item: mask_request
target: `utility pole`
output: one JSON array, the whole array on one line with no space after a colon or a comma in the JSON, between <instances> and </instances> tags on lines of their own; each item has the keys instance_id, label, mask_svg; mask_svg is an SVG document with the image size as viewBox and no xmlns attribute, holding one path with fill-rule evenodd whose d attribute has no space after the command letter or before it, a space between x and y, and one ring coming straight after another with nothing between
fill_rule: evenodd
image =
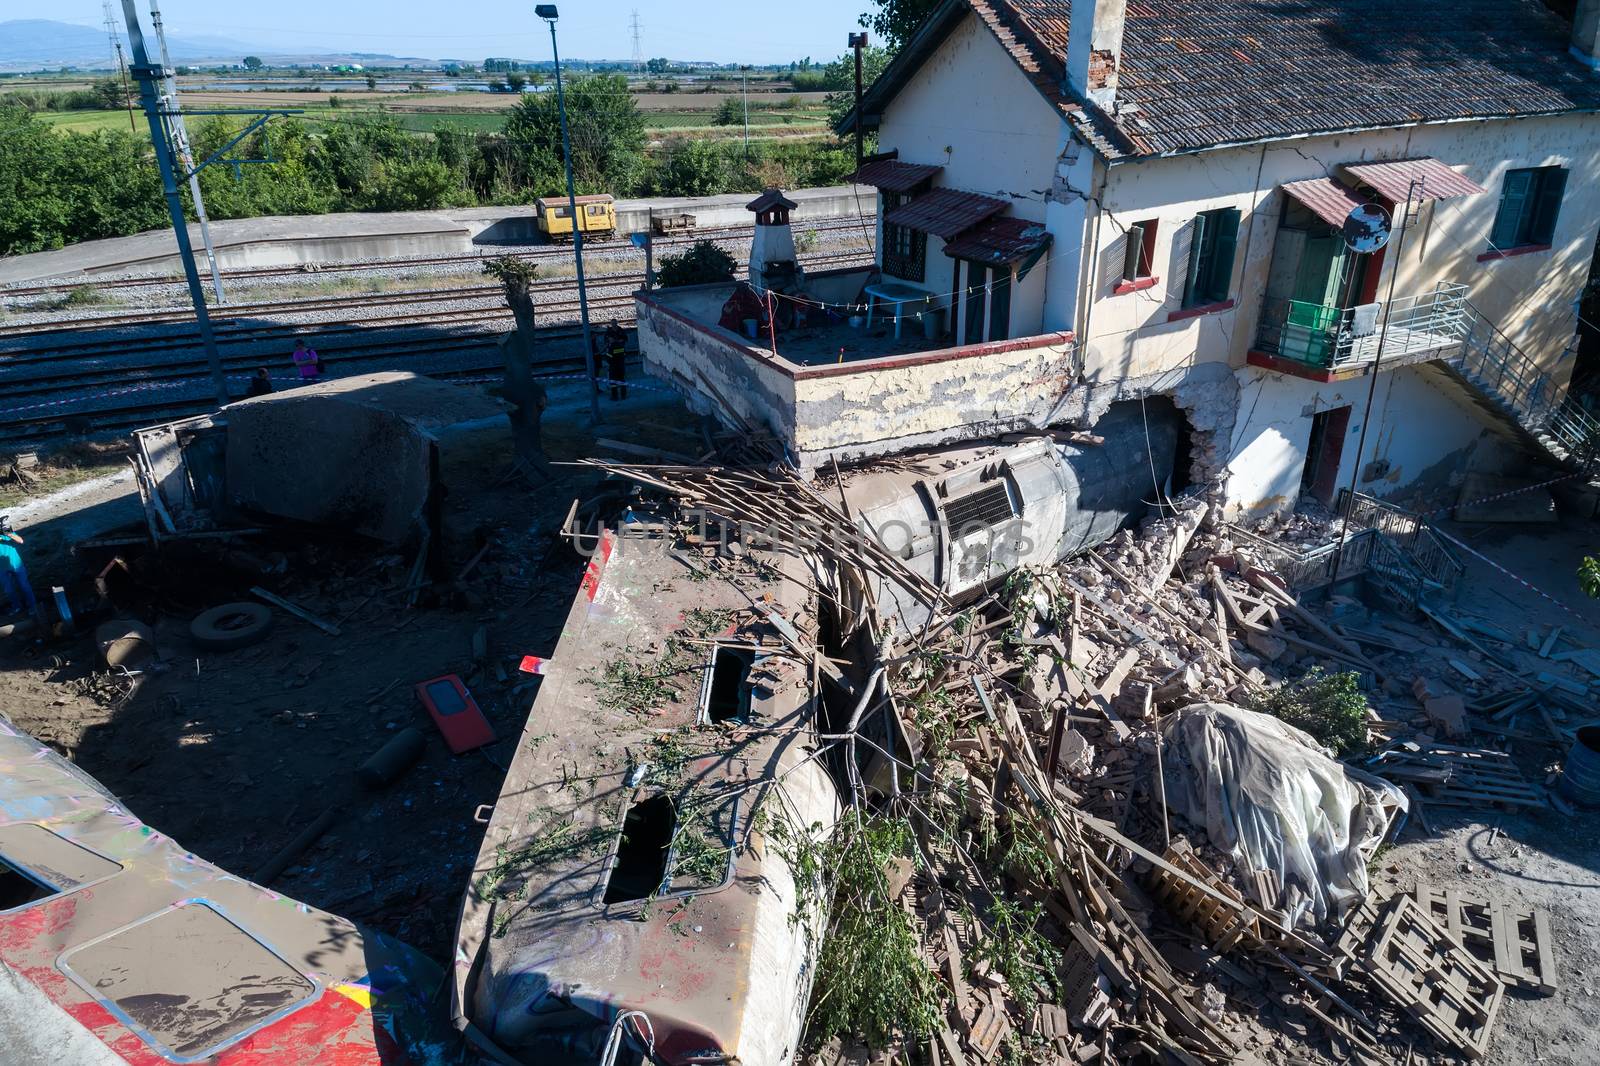
<instances>
[{"instance_id":1,"label":"utility pole","mask_svg":"<svg viewBox=\"0 0 1600 1066\"><path fill-rule=\"evenodd\" d=\"M748 158L748 103L747 80L748 65L741 65L741 90L743 106L743 154Z\"/></svg>"},{"instance_id":2,"label":"utility pole","mask_svg":"<svg viewBox=\"0 0 1600 1066\"><path fill-rule=\"evenodd\" d=\"M1423 189L1422 179L1413 179L1409 185L1405 210L1400 223L1394 260L1391 267L1378 342L1375 350L1368 395L1351 476L1348 494L1343 512L1339 538L1332 570L1333 577L1337 582L1342 564L1342 554L1346 542L1349 518L1354 508L1356 489L1363 460L1365 442L1368 435L1383 352L1389 327L1396 281L1403 264L1403 252L1407 233L1412 220L1413 206Z\"/></svg>"},{"instance_id":3,"label":"utility pole","mask_svg":"<svg viewBox=\"0 0 1600 1066\"><path fill-rule=\"evenodd\" d=\"M146 48L134 0L122 0L126 25L134 61L131 71L139 86L141 102L147 118L163 188L203 347L210 368L213 385L219 406L230 402L225 375L206 306L205 297L194 259L170 147L164 126L157 84L166 74L165 68L152 65Z\"/></svg>"},{"instance_id":4,"label":"utility pole","mask_svg":"<svg viewBox=\"0 0 1600 1066\"><path fill-rule=\"evenodd\" d=\"M556 22L559 16L557 6L553 4L536 5L536 16L546 21L550 30L557 88L566 182L572 226L583 342L590 386L591 419L598 424L600 420L598 400L598 381L587 300L582 251L581 220L577 210L568 125L564 102L564 92L562 74L556 35Z\"/></svg>"},{"instance_id":5,"label":"utility pole","mask_svg":"<svg viewBox=\"0 0 1600 1066\"><path fill-rule=\"evenodd\" d=\"M150 11L162 58L164 94L161 101L171 132L171 137L177 160L182 169L189 173L188 183L218 304L226 304L226 299L222 279L209 229L209 223L187 133L178 98L176 82L169 55L158 0L150 0Z\"/></svg>"},{"instance_id":6,"label":"utility pole","mask_svg":"<svg viewBox=\"0 0 1600 1066\"><path fill-rule=\"evenodd\" d=\"M860 111L863 91L863 49L867 46L868 34L864 31L849 34L848 43L854 54L854 103L855 107L854 138L856 167L858 172L863 164L863 118Z\"/></svg>"},{"instance_id":7,"label":"utility pole","mask_svg":"<svg viewBox=\"0 0 1600 1066\"><path fill-rule=\"evenodd\" d=\"M118 27L112 6L111 0L103 0L104 24L108 34L112 58L115 62L120 76L126 108L130 124L130 132L137 134L137 127L132 104L132 96L128 80L127 68Z\"/></svg>"}]
</instances>

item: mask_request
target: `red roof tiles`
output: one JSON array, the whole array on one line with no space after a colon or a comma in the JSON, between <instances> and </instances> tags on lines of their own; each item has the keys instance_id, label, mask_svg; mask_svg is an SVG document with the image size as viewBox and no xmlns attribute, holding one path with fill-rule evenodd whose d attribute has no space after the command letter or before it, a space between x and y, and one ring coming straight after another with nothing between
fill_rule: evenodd
<instances>
[{"instance_id":1,"label":"red roof tiles","mask_svg":"<svg viewBox=\"0 0 1600 1066\"><path fill-rule=\"evenodd\" d=\"M1006 201L969 192L948 188L936 188L889 212L884 217L885 223L931 234L947 240L1009 206Z\"/></svg>"}]
</instances>

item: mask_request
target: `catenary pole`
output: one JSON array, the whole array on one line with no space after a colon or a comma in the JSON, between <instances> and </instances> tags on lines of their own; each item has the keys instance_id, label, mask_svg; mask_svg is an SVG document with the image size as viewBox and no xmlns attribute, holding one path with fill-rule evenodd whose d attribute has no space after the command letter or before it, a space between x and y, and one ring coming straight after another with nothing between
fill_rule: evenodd
<instances>
[{"instance_id":1,"label":"catenary pole","mask_svg":"<svg viewBox=\"0 0 1600 1066\"><path fill-rule=\"evenodd\" d=\"M169 119L176 159L183 170L189 172L188 183L218 304L226 304L226 298L222 278L209 229L209 222L179 101L177 87L165 36L158 0L149 0L152 21L159 46L165 75L163 81L165 92L163 103L166 114Z\"/></svg>"},{"instance_id":2,"label":"catenary pole","mask_svg":"<svg viewBox=\"0 0 1600 1066\"><path fill-rule=\"evenodd\" d=\"M557 10L555 5L538 5L535 13L548 23L552 41L567 191L573 230L574 252L579 296L583 343L590 386L591 417L597 423L600 419L598 400L598 379L587 300L582 251L581 221L577 209L568 124L564 101L564 88L556 32Z\"/></svg>"},{"instance_id":3,"label":"catenary pole","mask_svg":"<svg viewBox=\"0 0 1600 1066\"><path fill-rule=\"evenodd\" d=\"M164 76L164 70L150 62L134 0L122 0L126 27L134 60L131 71L139 87L141 103L149 124L158 167L179 253L219 406L229 402L227 383L206 305L205 296L196 266L176 177L171 148L166 136L157 86Z\"/></svg>"}]
</instances>

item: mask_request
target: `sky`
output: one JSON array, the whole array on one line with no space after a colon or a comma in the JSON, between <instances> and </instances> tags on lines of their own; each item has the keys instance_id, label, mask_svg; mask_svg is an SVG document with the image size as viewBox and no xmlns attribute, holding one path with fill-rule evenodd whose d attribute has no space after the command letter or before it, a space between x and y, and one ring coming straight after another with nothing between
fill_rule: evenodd
<instances>
[{"instance_id":1,"label":"sky","mask_svg":"<svg viewBox=\"0 0 1600 1066\"><path fill-rule=\"evenodd\" d=\"M268 3L244 3L239 0L158 0L169 36L220 36L239 40L264 50L338 50L478 61L485 57L546 58L549 54L548 30L533 16L534 0L273 0ZM845 53L847 37L872 0L640 0L569 0L562 4L558 31L562 56L591 59L631 59L630 14L637 8L644 57L775 64L809 56L818 61ZM99 27L104 24L100 0L0 0L0 20L39 18ZM148 0L135 0L137 5L148 26ZM122 0L112 0L120 22Z\"/></svg>"}]
</instances>

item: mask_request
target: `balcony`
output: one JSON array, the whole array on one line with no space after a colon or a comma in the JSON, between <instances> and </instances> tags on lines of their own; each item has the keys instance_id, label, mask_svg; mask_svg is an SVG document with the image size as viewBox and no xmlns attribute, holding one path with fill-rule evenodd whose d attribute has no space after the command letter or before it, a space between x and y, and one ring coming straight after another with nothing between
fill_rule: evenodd
<instances>
[{"instance_id":1,"label":"balcony","mask_svg":"<svg viewBox=\"0 0 1600 1066\"><path fill-rule=\"evenodd\" d=\"M1385 325L1382 303L1343 308L1285 299L1264 299L1256 340L1248 354L1249 364L1326 383L1368 373L1378 359L1380 342L1383 366L1390 367L1452 356L1458 352L1468 328L1469 309L1465 286L1442 284L1430 292L1394 299Z\"/></svg>"},{"instance_id":2,"label":"balcony","mask_svg":"<svg viewBox=\"0 0 1600 1066\"><path fill-rule=\"evenodd\" d=\"M638 337L646 370L684 396L692 408L742 430L771 433L801 470L815 469L833 458L843 460L991 437L1044 424L1075 378L1072 334L1054 333L958 345L948 336L926 337L920 320L907 315L897 338L892 316L876 318L871 327L850 325L867 270L808 274L806 285L813 303L801 323L753 338L719 324L734 284L724 283L641 292L636 295ZM834 315L816 304L847 307L848 315Z\"/></svg>"}]
</instances>

